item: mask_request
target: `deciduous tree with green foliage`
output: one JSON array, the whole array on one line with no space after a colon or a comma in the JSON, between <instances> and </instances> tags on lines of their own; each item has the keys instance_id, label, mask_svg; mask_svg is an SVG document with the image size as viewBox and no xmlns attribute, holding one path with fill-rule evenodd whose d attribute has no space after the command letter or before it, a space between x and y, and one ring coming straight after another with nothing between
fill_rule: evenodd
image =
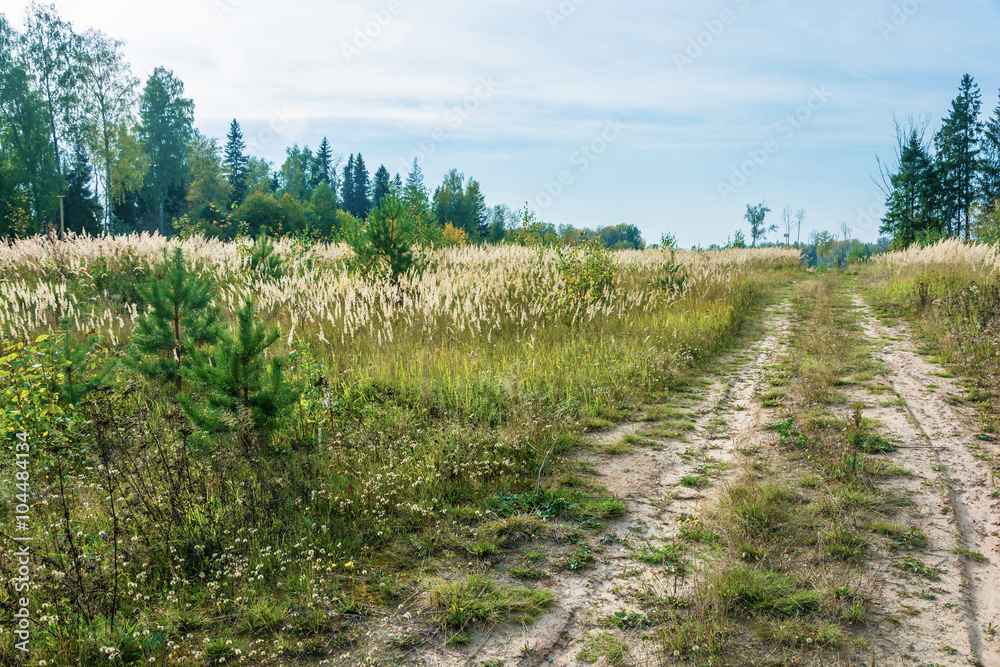
<instances>
[{"instance_id":1,"label":"deciduous tree with green foliage","mask_svg":"<svg viewBox=\"0 0 1000 667\"><path fill-rule=\"evenodd\" d=\"M766 201L756 205L747 205L747 210L744 217L749 222L752 241L752 246L756 246L757 241L765 236L768 232L778 230L777 225L771 225L769 229L765 224L766 215L771 209L766 205Z\"/></svg>"},{"instance_id":2,"label":"deciduous tree with green foliage","mask_svg":"<svg viewBox=\"0 0 1000 667\"><path fill-rule=\"evenodd\" d=\"M139 82L132 74L130 65L124 58L122 42L108 37L97 31L89 30L81 38L80 61L83 85L82 107L85 118L86 144L100 176L106 216L110 216L113 199L122 197L126 191L139 189L146 164L122 156L122 142L129 139ZM110 227L110 217L106 217L105 227Z\"/></svg>"},{"instance_id":3,"label":"deciduous tree with green foliage","mask_svg":"<svg viewBox=\"0 0 1000 667\"><path fill-rule=\"evenodd\" d=\"M167 234L166 220L180 214L185 197L185 182L187 174L187 159L193 132L194 104L192 100L183 97L184 88L183 83L164 67L157 67L147 81L141 98L138 137L149 160L149 168L145 175L145 188L156 216L160 234Z\"/></svg>"}]
</instances>

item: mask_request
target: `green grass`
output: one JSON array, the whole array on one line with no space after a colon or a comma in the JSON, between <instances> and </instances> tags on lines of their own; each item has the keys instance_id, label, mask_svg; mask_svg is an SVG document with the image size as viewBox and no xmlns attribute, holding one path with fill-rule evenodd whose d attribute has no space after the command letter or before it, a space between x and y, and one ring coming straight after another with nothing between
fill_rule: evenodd
<instances>
[{"instance_id":1,"label":"green grass","mask_svg":"<svg viewBox=\"0 0 1000 667\"><path fill-rule=\"evenodd\" d=\"M710 485L710 481L707 477L698 475L688 475L686 476L682 476L679 481L684 486L695 488L699 488Z\"/></svg>"},{"instance_id":2,"label":"green grass","mask_svg":"<svg viewBox=\"0 0 1000 667\"><path fill-rule=\"evenodd\" d=\"M545 571L533 568L522 566L513 566L509 569L511 576L519 579L530 580L534 580L534 581L547 579L550 575Z\"/></svg>"},{"instance_id":3,"label":"green grass","mask_svg":"<svg viewBox=\"0 0 1000 667\"><path fill-rule=\"evenodd\" d=\"M550 590L519 587L500 584L487 575L474 574L462 580L451 582L440 582L428 588L428 598L433 608L439 611L441 624L460 630L470 625L503 622L521 623L530 621L553 603L555 596Z\"/></svg>"},{"instance_id":4,"label":"green grass","mask_svg":"<svg viewBox=\"0 0 1000 667\"><path fill-rule=\"evenodd\" d=\"M862 562L867 546L867 542L857 534L841 526L838 526L823 535L826 546L826 550L829 555L841 561L856 562Z\"/></svg>"},{"instance_id":5,"label":"green grass","mask_svg":"<svg viewBox=\"0 0 1000 667\"><path fill-rule=\"evenodd\" d=\"M790 520L796 505L796 498L787 488L775 485L737 484L729 487L727 501L724 507L734 524L748 536L754 539L764 539L777 535L785 524Z\"/></svg>"},{"instance_id":6,"label":"green grass","mask_svg":"<svg viewBox=\"0 0 1000 667\"><path fill-rule=\"evenodd\" d=\"M807 614L817 610L822 602L822 594L804 582L791 576L771 571L765 571L745 566L738 566L716 574L712 579L712 583L722 603L731 609L740 609L755 613L781 618L788 618Z\"/></svg>"},{"instance_id":7,"label":"green grass","mask_svg":"<svg viewBox=\"0 0 1000 667\"><path fill-rule=\"evenodd\" d=\"M629 433L622 438L622 441L629 444L639 446L655 446L658 442L655 440L636 433Z\"/></svg>"},{"instance_id":8,"label":"green grass","mask_svg":"<svg viewBox=\"0 0 1000 667\"><path fill-rule=\"evenodd\" d=\"M549 524L537 514L514 514L510 516L489 521L480 526L479 531L480 537L490 540L502 547L509 547L535 538L547 532L550 528Z\"/></svg>"},{"instance_id":9,"label":"green grass","mask_svg":"<svg viewBox=\"0 0 1000 667\"><path fill-rule=\"evenodd\" d=\"M553 567L559 570L570 571L577 571L587 569L593 566L596 557L591 549L586 547L580 547L562 556L553 562Z\"/></svg>"},{"instance_id":10,"label":"green grass","mask_svg":"<svg viewBox=\"0 0 1000 667\"><path fill-rule=\"evenodd\" d=\"M927 538L923 531L916 527L907 527L897 523L878 521L871 525L871 529L878 534L883 535L891 539L895 548L915 549L923 547L927 545Z\"/></svg>"},{"instance_id":11,"label":"green grass","mask_svg":"<svg viewBox=\"0 0 1000 667\"><path fill-rule=\"evenodd\" d=\"M587 663L595 662L603 658L611 665L618 667L625 665L629 655L629 645L611 632L603 631L597 631L589 634L586 639L583 647L576 656L577 660Z\"/></svg>"},{"instance_id":12,"label":"green grass","mask_svg":"<svg viewBox=\"0 0 1000 667\"><path fill-rule=\"evenodd\" d=\"M962 546L954 548L954 553L970 559L977 563L984 563L990 560L982 552L971 550Z\"/></svg>"},{"instance_id":13,"label":"green grass","mask_svg":"<svg viewBox=\"0 0 1000 667\"><path fill-rule=\"evenodd\" d=\"M911 557L901 561L893 562L893 566L910 573L918 575L932 581L939 581L942 570L932 566L928 566L919 559L915 557Z\"/></svg>"},{"instance_id":14,"label":"green grass","mask_svg":"<svg viewBox=\"0 0 1000 667\"><path fill-rule=\"evenodd\" d=\"M677 575L683 575L687 573L689 567L683 556L686 549L682 543L672 542L659 546L643 545L633 554L633 558L641 562L661 567L669 573Z\"/></svg>"}]
</instances>

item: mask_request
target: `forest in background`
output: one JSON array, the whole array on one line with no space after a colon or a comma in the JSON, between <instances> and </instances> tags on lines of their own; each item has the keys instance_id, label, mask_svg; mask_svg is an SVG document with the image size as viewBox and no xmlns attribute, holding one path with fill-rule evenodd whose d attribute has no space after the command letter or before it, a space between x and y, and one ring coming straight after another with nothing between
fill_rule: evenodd
<instances>
[{"instance_id":1,"label":"forest in background","mask_svg":"<svg viewBox=\"0 0 1000 667\"><path fill-rule=\"evenodd\" d=\"M381 165L372 174L360 150L344 159L324 136L316 149L291 145L280 167L248 153L239 122L235 118L223 144L194 127L194 101L184 96L184 83L166 67L157 67L144 84L135 76L123 52L123 43L94 29L79 33L59 16L54 5L31 4L21 33L0 13L0 237L26 237L60 221L59 196L64 196L64 230L90 234L153 231L166 235L199 233L228 240L242 234L255 237L260 231L330 241L349 240L384 198L398 198L414 231L415 241L434 246L501 241L515 232L567 243L589 236L600 236L608 247L640 249L645 245L638 227L627 223L590 230L538 222L526 206L518 211L504 204L488 207L479 182L452 168L432 192L416 159L405 179Z\"/></svg>"}]
</instances>

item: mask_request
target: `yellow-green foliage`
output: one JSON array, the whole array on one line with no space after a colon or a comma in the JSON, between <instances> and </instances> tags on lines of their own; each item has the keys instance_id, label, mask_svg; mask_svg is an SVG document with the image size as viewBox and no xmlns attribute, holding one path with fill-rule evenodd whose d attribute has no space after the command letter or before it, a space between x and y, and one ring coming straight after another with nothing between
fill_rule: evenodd
<instances>
[{"instance_id":1,"label":"yellow-green foliage","mask_svg":"<svg viewBox=\"0 0 1000 667\"><path fill-rule=\"evenodd\" d=\"M44 347L51 337L47 335L41 335L30 344L18 341L4 341L0 358L0 403L4 408L0 416L0 427L7 442L13 442L12 435L22 431L46 438L57 430L56 421L65 419L72 407L60 405L57 387L62 381L62 375L54 362L50 347Z\"/></svg>"}]
</instances>

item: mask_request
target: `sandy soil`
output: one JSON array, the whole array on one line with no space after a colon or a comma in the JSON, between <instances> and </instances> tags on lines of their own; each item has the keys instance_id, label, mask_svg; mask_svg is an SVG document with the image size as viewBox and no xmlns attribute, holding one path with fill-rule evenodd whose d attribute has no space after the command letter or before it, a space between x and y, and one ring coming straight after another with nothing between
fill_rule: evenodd
<instances>
[{"instance_id":1,"label":"sandy soil","mask_svg":"<svg viewBox=\"0 0 1000 667\"><path fill-rule=\"evenodd\" d=\"M963 391L954 380L942 376L944 370L919 355L905 324L883 325L857 296L854 302L862 316L861 324L885 367L884 381L905 405L865 409L865 415L880 420L901 448L891 456L892 462L911 471L911 476L896 478L887 485L913 501L909 520L927 533L930 542L919 554L924 563L942 569L940 582L930 582L920 577L899 577L899 567L879 570L883 593L882 612L898 620L898 631L873 638L879 665L939 664L944 665L982 664L991 667L1000 665L1000 643L994 635L1000 623L1000 519L990 459L995 458L995 444L978 439L975 414L958 408ZM988 560L979 562L955 552L960 548L983 554ZM898 560L904 553L891 555Z\"/></svg>"}]
</instances>

